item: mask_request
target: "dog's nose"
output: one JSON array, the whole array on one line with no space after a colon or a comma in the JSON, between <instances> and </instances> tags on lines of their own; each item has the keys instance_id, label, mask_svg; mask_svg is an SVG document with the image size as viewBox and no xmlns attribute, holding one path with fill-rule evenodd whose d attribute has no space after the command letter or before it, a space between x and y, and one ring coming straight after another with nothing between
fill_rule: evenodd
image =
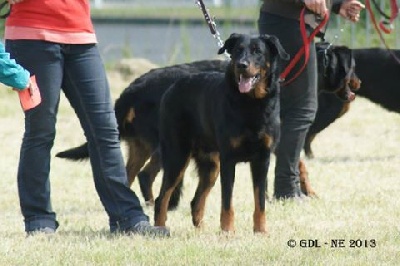
<instances>
[{"instance_id":1,"label":"dog's nose","mask_svg":"<svg viewBox=\"0 0 400 266\"><path fill-rule=\"evenodd\" d=\"M246 69L249 65L250 64L246 61L241 61L237 63L237 68L240 69Z\"/></svg>"}]
</instances>

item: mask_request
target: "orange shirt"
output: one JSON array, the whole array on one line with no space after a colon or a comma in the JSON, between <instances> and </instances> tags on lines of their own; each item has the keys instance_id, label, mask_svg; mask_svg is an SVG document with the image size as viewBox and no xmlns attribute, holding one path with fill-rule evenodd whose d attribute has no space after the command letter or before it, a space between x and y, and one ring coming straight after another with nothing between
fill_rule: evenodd
<instances>
[{"instance_id":1,"label":"orange shirt","mask_svg":"<svg viewBox=\"0 0 400 266\"><path fill-rule=\"evenodd\" d=\"M13 5L9 16L6 20L5 35L5 39L34 39L50 41L59 43L74 44L93 43L97 42L93 26L90 15L90 7L89 0L25 0L21 2Z\"/></svg>"}]
</instances>

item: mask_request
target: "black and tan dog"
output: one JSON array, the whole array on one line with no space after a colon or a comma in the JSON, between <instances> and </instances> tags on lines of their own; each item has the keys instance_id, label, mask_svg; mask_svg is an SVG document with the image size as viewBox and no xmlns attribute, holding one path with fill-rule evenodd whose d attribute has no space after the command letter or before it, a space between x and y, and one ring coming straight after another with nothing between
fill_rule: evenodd
<instances>
[{"instance_id":1,"label":"black and tan dog","mask_svg":"<svg viewBox=\"0 0 400 266\"><path fill-rule=\"evenodd\" d=\"M174 191L180 189L185 170L191 158L195 161L199 177L199 182L191 206L192 221L195 226L199 226L203 218L206 199L220 172L222 204L220 222L222 231L234 231L234 212L232 204L232 195L235 178L235 165L240 162L250 162L255 204L253 217L254 221L253 228L254 232L266 232L265 210L267 173L271 154L279 138L279 80L278 61L289 58L276 37L267 35L253 36L233 33L218 52L223 53L227 51L232 57L225 73L201 73L182 78L170 87L164 95L160 107L160 146L164 172L159 196L155 202L155 225L165 225L171 196L180 196Z\"/></svg>"},{"instance_id":2,"label":"black and tan dog","mask_svg":"<svg viewBox=\"0 0 400 266\"><path fill-rule=\"evenodd\" d=\"M147 204L154 204L154 199L152 188L153 182L161 167L159 148L159 107L161 98L169 86L181 78L193 74L205 71L210 72L224 72L229 62L218 60L205 60L154 69L138 78L125 89L115 103L115 110L121 139L128 145L127 167L129 186L138 177L142 194ZM319 83L320 91L335 92L334 99L340 98L344 101L349 101L352 96L346 78L353 73L349 63L343 66L339 72L334 68L330 69L325 67L320 69ZM80 146L58 153L57 157L75 160L88 159L87 143ZM335 55L337 51L346 49L338 49L326 50L326 47L318 46L319 66L327 62L339 61ZM300 176L303 194L314 197L315 193L311 188L304 163L300 160ZM336 79L329 78L336 77Z\"/></svg>"},{"instance_id":3,"label":"black and tan dog","mask_svg":"<svg viewBox=\"0 0 400 266\"><path fill-rule=\"evenodd\" d=\"M392 54L393 53L400 58L400 50L389 50L381 48L363 48L361 49L352 49L353 56L356 63L356 70L357 76L362 80L361 88L355 94L369 100L392 112L400 113L400 92L398 84L400 83L400 65L393 59ZM331 95L323 95L323 102L319 103L319 106L316 118L306 139L305 150L307 156L312 157L311 143L316 135L332 123L346 112L346 104Z\"/></svg>"}]
</instances>

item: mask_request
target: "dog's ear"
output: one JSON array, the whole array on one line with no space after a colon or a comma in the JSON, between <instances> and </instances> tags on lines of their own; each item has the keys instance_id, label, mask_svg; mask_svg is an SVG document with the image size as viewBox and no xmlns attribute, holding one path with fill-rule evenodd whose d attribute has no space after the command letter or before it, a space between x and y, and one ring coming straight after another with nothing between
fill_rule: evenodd
<instances>
[{"instance_id":1,"label":"dog's ear","mask_svg":"<svg viewBox=\"0 0 400 266\"><path fill-rule=\"evenodd\" d=\"M227 53L231 54L234 47L237 41L242 35L243 34L232 33L229 38L225 41L224 46L219 49L218 54L223 54L226 50L227 52Z\"/></svg>"},{"instance_id":2,"label":"dog's ear","mask_svg":"<svg viewBox=\"0 0 400 266\"><path fill-rule=\"evenodd\" d=\"M279 55L280 58L284 60L289 60L290 56L286 52L282 45L277 37L272 35L262 34L260 37L272 51L273 51L274 55Z\"/></svg>"}]
</instances>

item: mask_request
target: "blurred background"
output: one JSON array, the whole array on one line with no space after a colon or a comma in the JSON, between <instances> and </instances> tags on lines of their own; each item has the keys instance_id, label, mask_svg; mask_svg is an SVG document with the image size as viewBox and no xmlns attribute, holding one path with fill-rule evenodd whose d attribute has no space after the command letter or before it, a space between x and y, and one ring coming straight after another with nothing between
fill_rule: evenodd
<instances>
[{"instance_id":1,"label":"blurred background","mask_svg":"<svg viewBox=\"0 0 400 266\"><path fill-rule=\"evenodd\" d=\"M205 21L202 13L194 0L91 0L92 16L96 30L102 55L107 64L112 64L124 58L144 58L157 65L162 66L204 59L209 59L217 57L218 46ZM233 32L242 33L257 33L257 21L261 0L203 0L214 20L223 41ZM373 25L366 9L362 14L361 20L357 25L343 20L338 16L333 15L328 25L326 40L338 45L346 45L352 48L383 46ZM391 48L400 48L400 32L396 27L391 34L384 35L385 39ZM390 4L388 0L376 0L383 11L390 15ZM378 22L383 18L374 10Z\"/></svg>"}]
</instances>

